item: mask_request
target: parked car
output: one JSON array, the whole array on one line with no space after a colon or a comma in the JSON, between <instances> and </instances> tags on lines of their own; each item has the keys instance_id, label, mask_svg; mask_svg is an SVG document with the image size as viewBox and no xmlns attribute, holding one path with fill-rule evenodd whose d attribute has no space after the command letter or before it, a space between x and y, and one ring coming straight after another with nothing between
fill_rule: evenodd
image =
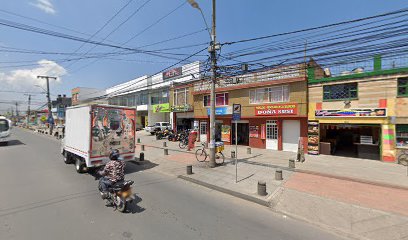
<instances>
[{"instance_id":1,"label":"parked car","mask_svg":"<svg viewBox=\"0 0 408 240\"><path fill-rule=\"evenodd\" d=\"M146 127L146 131L151 133L151 135L154 135L156 131L162 131L166 129L167 129L171 130L171 126L169 122L156 122L154 126L150 126Z\"/></svg>"}]
</instances>

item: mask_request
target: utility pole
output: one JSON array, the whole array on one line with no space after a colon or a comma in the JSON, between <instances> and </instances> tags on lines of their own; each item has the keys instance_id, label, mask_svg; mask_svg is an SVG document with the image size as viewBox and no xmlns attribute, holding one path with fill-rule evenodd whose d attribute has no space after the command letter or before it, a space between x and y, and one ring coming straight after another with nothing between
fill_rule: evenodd
<instances>
[{"instance_id":1,"label":"utility pole","mask_svg":"<svg viewBox=\"0 0 408 240\"><path fill-rule=\"evenodd\" d=\"M52 114L52 107L50 97L49 80L50 79L56 80L57 79L56 77L44 76L37 76L37 78L42 79L46 79L47 88L47 92L46 93L48 109L49 113L48 118L50 129L49 135L50 134L51 136L53 131L54 125L54 120Z\"/></svg>"},{"instance_id":2,"label":"utility pole","mask_svg":"<svg viewBox=\"0 0 408 240\"><path fill-rule=\"evenodd\" d=\"M209 50L211 59L212 78L211 81L211 92L210 99L211 97L210 103L211 101L210 110L210 143L209 145L210 155L209 165L211 169L216 166L215 159L215 94L215 88L217 73L217 57L216 53L217 48L216 37L216 0L212 0L212 22L211 41L211 45Z\"/></svg>"},{"instance_id":3,"label":"utility pole","mask_svg":"<svg viewBox=\"0 0 408 240\"><path fill-rule=\"evenodd\" d=\"M26 119L27 129L29 126L30 112L31 98L31 94L28 94L28 102L27 115ZM26 95L27 97L27 94Z\"/></svg>"},{"instance_id":4,"label":"utility pole","mask_svg":"<svg viewBox=\"0 0 408 240\"><path fill-rule=\"evenodd\" d=\"M16 112L17 122L18 120L19 115L18 108L18 102L15 103L16 108Z\"/></svg>"}]
</instances>

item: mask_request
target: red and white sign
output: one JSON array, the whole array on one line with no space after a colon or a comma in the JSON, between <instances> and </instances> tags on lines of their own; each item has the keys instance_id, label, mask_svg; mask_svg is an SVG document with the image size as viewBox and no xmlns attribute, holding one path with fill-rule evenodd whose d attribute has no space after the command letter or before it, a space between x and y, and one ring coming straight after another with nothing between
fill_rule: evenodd
<instances>
[{"instance_id":1,"label":"red and white sign","mask_svg":"<svg viewBox=\"0 0 408 240\"><path fill-rule=\"evenodd\" d=\"M256 106L255 109L255 115L258 116L271 116L290 115L297 115L298 108L297 103L291 103L287 104L278 104L268 105Z\"/></svg>"}]
</instances>

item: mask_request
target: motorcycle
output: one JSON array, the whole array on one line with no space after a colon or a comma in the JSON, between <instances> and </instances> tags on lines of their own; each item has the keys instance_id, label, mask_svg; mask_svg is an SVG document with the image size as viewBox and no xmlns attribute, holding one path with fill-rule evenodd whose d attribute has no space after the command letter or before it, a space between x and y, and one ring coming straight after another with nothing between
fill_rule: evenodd
<instances>
[{"instance_id":1,"label":"motorcycle","mask_svg":"<svg viewBox=\"0 0 408 240\"><path fill-rule=\"evenodd\" d=\"M108 188L108 196L106 197L108 204L108 205L112 205L115 209L120 211L121 212L125 212L127 205L133 201L134 199L134 195L132 194L132 190L131 185L135 182L131 180L127 180L125 181L121 181L116 183L112 186ZM102 197L102 194L103 196L102 189L100 183L98 187Z\"/></svg>"}]
</instances>

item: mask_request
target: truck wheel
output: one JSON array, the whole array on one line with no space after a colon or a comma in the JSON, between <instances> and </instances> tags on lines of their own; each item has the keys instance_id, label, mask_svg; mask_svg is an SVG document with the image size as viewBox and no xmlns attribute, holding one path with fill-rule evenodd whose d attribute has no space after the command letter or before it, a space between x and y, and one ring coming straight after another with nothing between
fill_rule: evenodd
<instances>
[{"instance_id":1,"label":"truck wheel","mask_svg":"<svg viewBox=\"0 0 408 240\"><path fill-rule=\"evenodd\" d=\"M73 163L73 159L68 152L64 151L63 155L63 159L65 164L71 164Z\"/></svg>"},{"instance_id":2,"label":"truck wheel","mask_svg":"<svg viewBox=\"0 0 408 240\"><path fill-rule=\"evenodd\" d=\"M76 157L75 164L75 168L78 173L84 173L86 172L86 168L85 163L81 160L83 159L77 158Z\"/></svg>"}]
</instances>

